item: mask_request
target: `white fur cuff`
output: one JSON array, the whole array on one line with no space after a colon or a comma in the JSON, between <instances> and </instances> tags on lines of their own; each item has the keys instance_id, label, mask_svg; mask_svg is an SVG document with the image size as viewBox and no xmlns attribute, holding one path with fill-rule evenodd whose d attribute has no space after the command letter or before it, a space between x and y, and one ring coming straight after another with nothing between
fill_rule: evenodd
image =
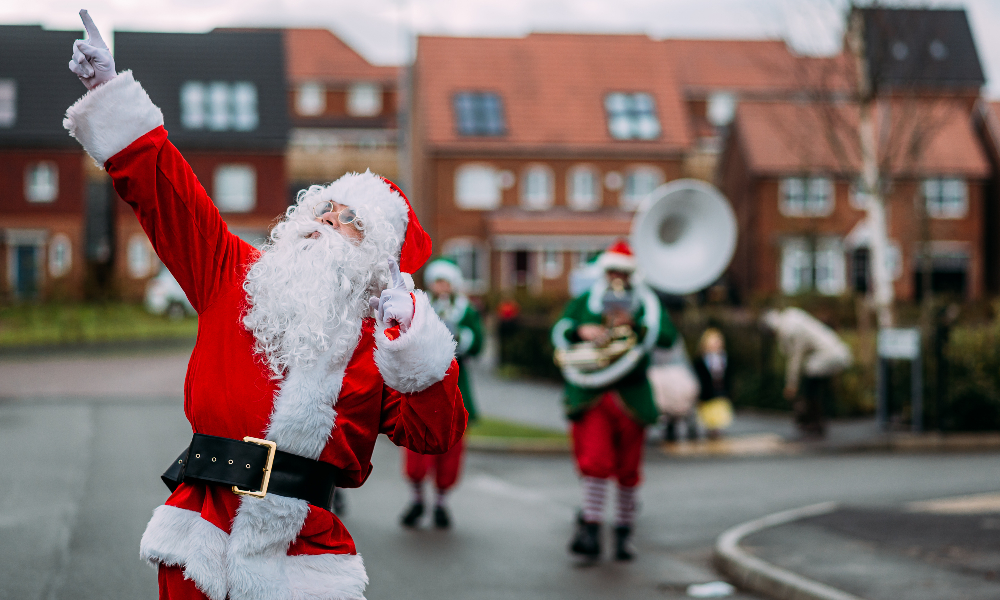
<instances>
[{"instance_id":1,"label":"white fur cuff","mask_svg":"<svg viewBox=\"0 0 1000 600\"><path fill-rule=\"evenodd\" d=\"M402 393L418 392L443 379L455 356L456 342L444 322L436 315L426 295L420 291L415 291L415 311L410 328L396 340L389 340L384 334L384 328L380 328L376 334L377 347L374 354L375 361L386 384L390 387Z\"/></svg>"},{"instance_id":2,"label":"white fur cuff","mask_svg":"<svg viewBox=\"0 0 1000 600\"><path fill-rule=\"evenodd\" d=\"M228 590L226 560L229 535L201 517L200 513L164 504L155 510L140 542L140 557L155 568L158 564L183 567L186 578L193 580L198 588L213 600L225 600Z\"/></svg>"},{"instance_id":3,"label":"white fur cuff","mask_svg":"<svg viewBox=\"0 0 1000 600\"><path fill-rule=\"evenodd\" d=\"M67 110L63 125L102 169L108 160L143 135L163 124L163 117L159 108L153 104L146 92L129 71L125 71L102 85L88 92Z\"/></svg>"}]
</instances>

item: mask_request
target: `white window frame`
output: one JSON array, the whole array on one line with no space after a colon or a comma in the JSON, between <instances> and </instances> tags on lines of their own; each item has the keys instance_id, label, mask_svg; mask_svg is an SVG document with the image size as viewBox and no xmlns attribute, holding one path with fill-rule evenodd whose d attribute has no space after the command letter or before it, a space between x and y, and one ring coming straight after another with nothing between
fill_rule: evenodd
<instances>
[{"instance_id":1,"label":"white window frame","mask_svg":"<svg viewBox=\"0 0 1000 600\"><path fill-rule=\"evenodd\" d=\"M237 213L247 213L253 211L257 203L256 171L253 165L245 163L224 163L216 166L213 175L213 199L220 212Z\"/></svg>"},{"instance_id":2,"label":"white window frame","mask_svg":"<svg viewBox=\"0 0 1000 600\"><path fill-rule=\"evenodd\" d=\"M383 99L381 86L373 82L359 82L352 84L348 89L347 94L346 109L349 116L356 117L372 117L377 116L382 112L383 106Z\"/></svg>"},{"instance_id":3,"label":"white window frame","mask_svg":"<svg viewBox=\"0 0 1000 600\"><path fill-rule=\"evenodd\" d=\"M53 161L38 161L27 165L24 174L24 197L30 203L37 203L41 204L52 203L57 200L59 192L59 171L57 163Z\"/></svg>"},{"instance_id":4,"label":"white window frame","mask_svg":"<svg viewBox=\"0 0 1000 600\"><path fill-rule=\"evenodd\" d=\"M782 240L779 273L779 285L782 292L787 295L792 295L813 291L823 295L834 296L844 293L847 286L846 260L843 241L836 237L824 237L817 239L815 249L811 248L808 239L801 237L789 237Z\"/></svg>"},{"instance_id":5,"label":"white window frame","mask_svg":"<svg viewBox=\"0 0 1000 600\"><path fill-rule=\"evenodd\" d=\"M139 233L134 233L129 238L126 251L127 269L130 276L134 279L142 279L153 275L153 259L154 253L148 239L145 234Z\"/></svg>"},{"instance_id":6,"label":"white window frame","mask_svg":"<svg viewBox=\"0 0 1000 600\"><path fill-rule=\"evenodd\" d=\"M546 210L552 207L554 200L554 179L552 169L545 165L539 164L532 164L525 168L520 178L521 183L520 196L522 207L528 210Z\"/></svg>"},{"instance_id":7,"label":"white window frame","mask_svg":"<svg viewBox=\"0 0 1000 600\"><path fill-rule=\"evenodd\" d=\"M51 278L59 278L68 274L72 267L73 257L72 244L70 239L65 233L58 233L54 235L49 244L48 251L48 267Z\"/></svg>"},{"instance_id":8,"label":"white window frame","mask_svg":"<svg viewBox=\"0 0 1000 600\"><path fill-rule=\"evenodd\" d=\"M205 82L197 81L186 81L180 87L181 123L184 129L218 131L253 131L259 124L259 114L258 97L256 86L253 82L243 81L232 82L218 81Z\"/></svg>"},{"instance_id":9,"label":"white window frame","mask_svg":"<svg viewBox=\"0 0 1000 600\"><path fill-rule=\"evenodd\" d=\"M457 207L464 210L493 210L500 206L502 198L500 177L497 171L493 166L482 163L469 163L458 166L454 174L454 200Z\"/></svg>"},{"instance_id":10,"label":"white window frame","mask_svg":"<svg viewBox=\"0 0 1000 600\"><path fill-rule=\"evenodd\" d=\"M565 262L565 252L559 249L547 248L541 254L540 259L541 267L540 269L542 277L546 279L557 279L563 274Z\"/></svg>"},{"instance_id":11,"label":"white window frame","mask_svg":"<svg viewBox=\"0 0 1000 600\"><path fill-rule=\"evenodd\" d=\"M296 89L295 102L295 108L298 115L305 116L318 116L323 114L326 109L326 89L321 82L303 82L298 85Z\"/></svg>"},{"instance_id":12,"label":"white window frame","mask_svg":"<svg viewBox=\"0 0 1000 600\"><path fill-rule=\"evenodd\" d=\"M655 99L651 93L645 92L612 92L607 94L604 99L604 104L609 135L616 140L654 140L659 138L661 131L661 126L658 117ZM649 103L649 111L637 109L637 105Z\"/></svg>"},{"instance_id":13,"label":"white window frame","mask_svg":"<svg viewBox=\"0 0 1000 600\"><path fill-rule=\"evenodd\" d=\"M779 212L783 215L789 217L821 217L828 216L833 213L835 206L835 187L832 178L820 175L784 177L779 186Z\"/></svg>"},{"instance_id":14,"label":"white window frame","mask_svg":"<svg viewBox=\"0 0 1000 600\"><path fill-rule=\"evenodd\" d=\"M961 219L966 217L968 213L968 187L965 180L957 177L936 177L926 179L922 182L921 190L927 213L929 217L937 219Z\"/></svg>"},{"instance_id":15,"label":"white window frame","mask_svg":"<svg viewBox=\"0 0 1000 600\"><path fill-rule=\"evenodd\" d=\"M567 171L566 184L567 193L566 200L567 205L570 209L580 211L593 211L599 209L602 203L602 183L600 174L596 168L590 165L575 165ZM578 185L578 177L589 176L590 180L590 195L585 195Z\"/></svg>"},{"instance_id":16,"label":"white window frame","mask_svg":"<svg viewBox=\"0 0 1000 600\"><path fill-rule=\"evenodd\" d=\"M651 192L664 183L665 178L662 169L652 165L637 165L628 169L625 175L620 195L620 203L622 208L626 210L637 210L642 202ZM635 182L637 177L648 174L649 180L652 183L648 190L636 190Z\"/></svg>"},{"instance_id":17,"label":"white window frame","mask_svg":"<svg viewBox=\"0 0 1000 600\"><path fill-rule=\"evenodd\" d=\"M0 128L7 128L12 127L16 124L17 116L17 85L15 79L3 78L0 81Z\"/></svg>"},{"instance_id":18,"label":"white window frame","mask_svg":"<svg viewBox=\"0 0 1000 600\"><path fill-rule=\"evenodd\" d=\"M453 238L446 241L443 245L442 254L453 259L462 271L467 293L480 294L488 291L490 284L490 248L486 242L473 238ZM479 277L473 277L469 270L468 259L463 258L471 253L475 266L475 273Z\"/></svg>"}]
</instances>

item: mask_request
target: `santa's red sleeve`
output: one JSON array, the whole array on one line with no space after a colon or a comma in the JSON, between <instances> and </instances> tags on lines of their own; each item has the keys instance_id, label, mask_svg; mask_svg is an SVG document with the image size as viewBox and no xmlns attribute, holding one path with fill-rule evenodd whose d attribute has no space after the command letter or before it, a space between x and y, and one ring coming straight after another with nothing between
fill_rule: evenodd
<instances>
[{"instance_id":1,"label":"santa's red sleeve","mask_svg":"<svg viewBox=\"0 0 1000 600\"><path fill-rule=\"evenodd\" d=\"M178 150L168 141L161 111L152 102L129 70L88 93L68 109L64 126L80 142L91 157L111 175L116 193L131 206L159 257L181 285L195 309L200 312L210 305L217 291L240 278L246 265L256 258L256 250L229 231L214 204Z\"/></svg>"},{"instance_id":2,"label":"santa's red sleeve","mask_svg":"<svg viewBox=\"0 0 1000 600\"><path fill-rule=\"evenodd\" d=\"M376 331L375 361L385 383L380 431L388 435L394 443L423 454L438 454L446 452L459 442L465 431L468 417L458 385L458 365L455 359L456 342L447 327L435 313L426 295L419 291L414 293L414 315L409 329L394 339L387 338L383 327Z\"/></svg>"}]
</instances>

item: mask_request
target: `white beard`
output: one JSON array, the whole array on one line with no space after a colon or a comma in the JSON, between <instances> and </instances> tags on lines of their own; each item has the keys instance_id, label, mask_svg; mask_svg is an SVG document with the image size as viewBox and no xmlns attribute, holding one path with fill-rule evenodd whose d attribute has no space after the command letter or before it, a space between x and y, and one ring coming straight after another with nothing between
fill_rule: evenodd
<instances>
[{"instance_id":1,"label":"white beard","mask_svg":"<svg viewBox=\"0 0 1000 600\"><path fill-rule=\"evenodd\" d=\"M313 366L321 355L332 362L348 359L358 344L361 319L370 314L369 297L380 293L388 281L387 252L380 252L374 241L368 236L357 246L330 227L313 221L293 207L286 218L275 227L261 257L249 270L244 285L250 303L242 323L254 334L257 350L266 360L275 377L284 376L288 368L307 369ZM320 237L309 239L308 234L319 231Z\"/></svg>"}]
</instances>

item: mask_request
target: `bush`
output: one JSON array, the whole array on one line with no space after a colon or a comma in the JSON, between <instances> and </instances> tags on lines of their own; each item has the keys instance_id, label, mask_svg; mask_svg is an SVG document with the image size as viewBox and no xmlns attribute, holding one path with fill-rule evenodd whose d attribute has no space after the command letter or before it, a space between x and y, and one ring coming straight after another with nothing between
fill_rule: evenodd
<instances>
[{"instance_id":1,"label":"bush","mask_svg":"<svg viewBox=\"0 0 1000 600\"><path fill-rule=\"evenodd\" d=\"M971 431L1000 429L1000 318L995 318L988 326L969 326L957 327L952 330L945 356L948 362L948 379L943 395L943 405L938 407L940 424L943 429Z\"/></svg>"}]
</instances>

